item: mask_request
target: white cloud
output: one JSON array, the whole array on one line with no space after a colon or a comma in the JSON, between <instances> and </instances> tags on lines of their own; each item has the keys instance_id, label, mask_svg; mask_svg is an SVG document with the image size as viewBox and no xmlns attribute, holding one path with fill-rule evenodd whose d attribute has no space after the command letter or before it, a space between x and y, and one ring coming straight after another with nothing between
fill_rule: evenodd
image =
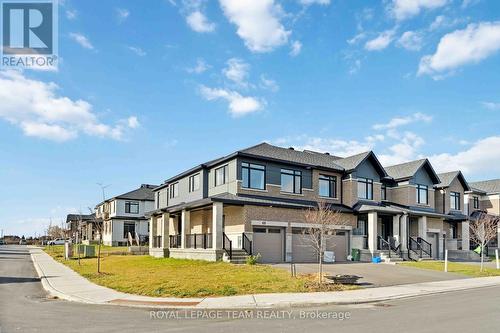
<instances>
[{"instance_id":1,"label":"white cloud","mask_svg":"<svg viewBox=\"0 0 500 333\"><path fill-rule=\"evenodd\" d=\"M240 38L244 40L245 45L253 52L269 52L282 45L287 44L290 32L285 29L280 20L283 15L283 11L280 5L275 3L274 0L240 0L236 1L230 0L219 0L222 10L229 21L237 26L237 33Z\"/></svg>"},{"instance_id":2,"label":"white cloud","mask_svg":"<svg viewBox=\"0 0 500 333\"><path fill-rule=\"evenodd\" d=\"M0 117L10 123L21 128L25 135L56 141L66 141L77 137L81 133L93 136L106 137L118 140L122 140L125 129L122 122L112 126L101 123L93 112L91 104L83 100L74 100L57 94L58 86L53 83L48 83L27 78L21 72L11 71L1 71L0 76Z\"/></svg>"},{"instance_id":3,"label":"white cloud","mask_svg":"<svg viewBox=\"0 0 500 333\"><path fill-rule=\"evenodd\" d=\"M398 20L404 20L410 18L419 14L422 10L439 8L445 6L448 2L448 0L393 0L390 9L394 17Z\"/></svg>"},{"instance_id":4,"label":"white cloud","mask_svg":"<svg viewBox=\"0 0 500 333\"><path fill-rule=\"evenodd\" d=\"M139 122L137 117L136 116L132 116L127 119L127 123L128 127L134 129L139 127L140 126L140 122Z\"/></svg>"},{"instance_id":5,"label":"white cloud","mask_svg":"<svg viewBox=\"0 0 500 333\"><path fill-rule=\"evenodd\" d=\"M291 45L291 50L289 54L294 57L300 54L302 47L302 43L299 41L293 41Z\"/></svg>"},{"instance_id":6,"label":"white cloud","mask_svg":"<svg viewBox=\"0 0 500 333\"><path fill-rule=\"evenodd\" d=\"M469 24L465 29L456 31L449 33L442 37L439 43L435 54L422 57L419 65L418 74L428 74L432 75L453 70L461 66L472 63L477 63L492 55L500 50L500 21L496 22L484 22L477 24Z\"/></svg>"},{"instance_id":7,"label":"white cloud","mask_svg":"<svg viewBox=\"0 0 500 333\"><path fill-rule=\"evenodd\" d=\"M389 44L393 41L395 32L395 29L390 29L392 30L387 30L381 33L375 38L366 42L365 47L366 50L371 51L377 51L382 50L389 46Z\"/></svg>"},{"instance_id":8,"label":"white cloud","mask_svg":"<svg viewBox=\"0 0 500 333\"><path fill-rule=\"evenodd\" d=\"M264 102L255 97L251 97L243 96L237 92L225 89L219 88L210 88L205 86L201 86L200 91L201 95L207 100L209 101L221 99L225 100L229 103L228 107L230 112L232 116L238 117L242 116L261 110L263 107Z\"/></svg>"},{"instance_id":9,"label":"white cloud","mask_svg":"<svg viewBox=\"0 0 500 333\"><path fill-rule=\"evenodd\" d=\"M414 159L418 157L417 153L419 148L425 143L424 139L416 134L412 132L407 131L402 134L397 133L398 132L393 132L393 137L395 133L396 137L392 138L396 141L396 143L388 147L389 153L381 154L377 155L380 161L383 165L392 165L401 163L409 161Z\"/></svg>"},{"instance_id":10,"label":"white cloud","mask_svg":"<svg viewBox=\"0 0 500 333\"><path fill-rule=\"evenodd\" d=\"M351 45L357 44L359 41L365 38L366 38L366 33L362 31L362 32L359 33L352 38L348 40L347 41L348 44Z\"/></svg>"},{"instance_id":11,"label":"white cloud","mask_svg":"<svg viewBox=\"0 0 500 333\"><path fill-rule=\"evenodd\" d=\"M328 152L334 155L343 157L352 155L371 150L373 147L373 143L367 140L363 141L353 140L346 140L330 138L325 138L314 136L301 135L293 137L285 137L272 140L272 143L284 146L292 146L297 149L302 150L310 150L318 152Z\"/></svg>"},{"instance_id":12,"label":"white cloud","mask_svg":"<svg viewBox=\"0 0 500 333\"><path fill-rule=\"evenodd\" d=\"M204 59L199 58L201 59L197 59L197 61L196 66L187 69L187 72L190 73L200 74L203 73L208 70L211 66L207 64L204 60Z\"/></svg>"},{"instance_id":13,"label":"white cloud","mask_svg":"<svg viewBox=\"0 0 500 333\"><path fill-rule=\"evenodd\" d=\"M126 20L130 15L130 11L126 9L122 8L116 8L115 11L115 13L120 23Z\"/></svg>"},{"instance_id":14,"label":"white cloud","mask_svg":"<svg viewBox=\"0 0 500 333\"><path fill-rule=\"evenodd\" d=\"M421 33L420 32L412 31L405 31L401 36L398 41L398 45L399 45L404 48L411 51L418 51L421 49L423 42L423 38Z\"/></svg>"},{"instance_id":15,"label":"white cloud","mask_svg":"<svg viewBox=\"0 0 500 333\"><path fill-rule=\"evenodd\" d=\"M480 103L484 106L482 107L484 107L489 110L500 110L500 103L491 102L487 102L485 101Z\"/></svg>"},{"instance_id":16,"label":"white cloud","mask_svg":"<svg viewBox=\"0 0 500 333\"><path fill-rule=\"evenodd\" d=\"M205 15L201 11L197 10L188 15L186 18L186 21L190 28L195 31L201 33L213 32L215 29L215 25L214 23L209 21Z\"/></svg>"},{"instance_id":17,"label":"white cloud","mask_svg":"<svg viewBox=\"0 0 500 333\"><path fill-rule=\"evenodd\" d=\"M66 10L65 15L66 13L66 18L69 20L73 20L77 18L78 12L75 10Z\"/></svg>"},{"instance_id":18,"label":"white cloud","mask_svg":"<svg viewBox=\"0 0 500 333\"><path fill-rule=\"evenodd\" d=\"M241 86L248 86L246 81L248 77L250 66L242 60L237 58L232 58L227 61L227 67L223 69L223 73L225 77L237 84Z\"/></svg>"},{"instance_id":19,"label":"white cloud","mask_svg":"<svg viewBox=\"0 0 500 333\"><path fill-rule=\"evenodd\" d=\"M322 5L329 5L331 1L329 0L299 0L299 3L306 6L315 4Z\"/></svg>"},{"instance_id":20,"label":"white cloud","mask_svg":"<svg viewBox=\"0 0 500 333\"><path fill-rule=\"evenodd\" d=\"M128 45L128 49L135 53L137 55L143 57L141 56L146 56L147 54L143 49L139 47L129 46Z\"/></svg>"},{"instance_id":21,"label":"white cloud","mask_svg":"<svg viewBox=\"0 0 500 333\"><path fill-rule=\"evenodd\" d=\"M260 78L261 83L260 84L261 88L274 92L276 92L279 90L279 86L275 80L268 78L264 75L261 75Z\"/></svg>"},{"instance_id":22,"label":"white cloud","mask_svg":"<svg viewBox=\"0 0 500 333\"><path fill-rule=\"evenodd\" d=\"M494 174L500 174L500 136L491 136L479 140L475 142L467 149L454 154L446 153L438 154L430 156L429 159L436 169L442 172L457 170L460 170L467 174L479 175L483 178L485 173Z\"/></svg>"},{"instance_id":23,"label":"white cloud","mask_svg":"<svg viewBox=\"0 0 500 333\"><path fill-rule=\"evenodd\" d=\"M72 39L84 48L93 50L94 48L94 47L87 37L82 34L78 33L70 33L69 36Z\"/></svg>"},{"instance_id":24,"label":"white cloud","mask_svg":"<svg viewBox=\"0 0 500 333\"><path fill-rule=\"evenodd\" d=\"M386 129L388 130L395 129L402 126L417 122L424 122L428 123L432 121L432 116L426 114L420 113L415 113L409 116L401 117L395 117L389 120L389 122L382 124L375 124L372 128L376 130L382 130Z\"/></svg>"},{"instance_id":25,"label":"white cloud","mask_svg":"<svg viewBox=\"0 0 500 333\"><path fill-rule=\"evenodd\" d=\"M352 75L357 73L361 68L361 60L359 59L355 59L351 65L349 69L349 74L351 74Z\"/></svg>"}]
</instances>

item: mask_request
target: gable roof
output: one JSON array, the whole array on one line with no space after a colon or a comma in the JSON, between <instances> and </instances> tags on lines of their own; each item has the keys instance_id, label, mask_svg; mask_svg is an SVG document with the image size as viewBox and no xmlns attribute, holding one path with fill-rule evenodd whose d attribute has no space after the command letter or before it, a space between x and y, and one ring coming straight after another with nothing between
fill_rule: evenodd
<instances>
[{"instance_id":1,"label":"gable roof","mask_svg":"<svg viewBox=\"0 0 500 333\"><path fill-rule=\"evenodd\" d=\"M471 182L470 185L474 191L475 188L476 189L480 191L485 192L489 194L498 193L500 193L500 179L491 179L493 180L488 180L475 182Z\"/></svg>"},{"instance_id":2,"label":"gable roof","mask_svg":"<svg viewBox=\"0 0 500 333\"><path fill-rule=\"evenodd\" d=\"M89 215L81 214L68 214L67 216L66 223L72 222L73 221L77 221L80 219L83 221L87 221L92 220L95 218L95 214L94 213L92 214L87 214Z\"/></svg>"},{"instance_id":3,"label":"gable roof","mask_svg":"<svg viewBox=\"0 0 500 333\"><path fill-rule=\"evenodd\" d=\"M427 159L421 159L391 166L385 167L387 174L395 180L400 181L407 180L413 177L421 168L425 167L431 178L435 184L441 183L438 176L430 163Z\"/></svg>"},{"instance_id":4,"label":"gable roof","mask_svg":"<svg viewBox=\"0 0 500 333\"><path fill-rule=\"evenodd\" d=\"M369 152L365 152L343 158L339 158L335 160L335 164L336 163L344 168L346 172L354 171L357 167L369 158L376 169L382 177L389 177L385 169L384 169L374 153L371 151L367 151Z\"/></svg>"},{"instance_id":5,"label":"gable roof","mask_svg":"<svg viewBox=\"0 0 500 333\"><path fill-rule=\"evenodd\" d=\"M461 172L462 171L454 171L450 172L437 174L441 182L434 187L438 188L445 188L450 186L454 179L458 177L459 180L464 188L465 191L470 191L470 187L465 178Z\"/></svg>"},{"instance_id":6,"label":"gable roof","mask_svg":"<svg viewBox=\"0 0 500 333\"><path fill-rule=\"evenodd\" d=\"M142 184L139 188L123 194L115 197L111 199L120 199L139 200L154 201L154 194L153 189L157 187L156 185Z\"/></svg>"}]
</instances>

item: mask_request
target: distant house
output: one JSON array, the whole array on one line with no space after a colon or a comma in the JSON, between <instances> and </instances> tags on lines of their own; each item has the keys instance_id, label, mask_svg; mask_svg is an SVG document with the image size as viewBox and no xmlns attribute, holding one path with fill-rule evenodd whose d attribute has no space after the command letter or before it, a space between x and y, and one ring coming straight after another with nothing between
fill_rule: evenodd
<instances>
[{"instance_id":1,"label":"distant house","mask_svg":"<svg viewBox=\"0 0 500 333\"><path fill-rule=\"evenodd\" d=\"M98 204L95 209L96 218L101 221L103 230L102 239L104 245L117 246L127 245L129 232L134 240L137 234L143 243L146 242L149 236L149 226L148 219L144 216L146 212L154 209L154 194L153 189L158 186L154 185L144 184L134 190L114 197Z\"/></svg>"}]
</instances>

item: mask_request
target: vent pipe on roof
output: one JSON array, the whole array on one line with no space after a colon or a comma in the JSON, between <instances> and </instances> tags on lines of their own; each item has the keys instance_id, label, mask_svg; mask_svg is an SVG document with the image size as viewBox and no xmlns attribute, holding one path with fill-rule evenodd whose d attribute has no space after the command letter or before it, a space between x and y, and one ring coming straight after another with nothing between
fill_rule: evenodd
<instances>
[{"instance_id":1,"label":"vent pipe on roof","mask_svg":"<svg viewBox=\"0 0 500 333\"><path fill-rule=\"evenodd\" d=\"M296 150L292 147L287 148L290 150Z\"/></svg>"},{"instance_id":2,"label":"vent pipe on roof","mask_svg":"<svg viewBox=\"0 0 500 333\"><path fill-rule=\"evenodd\" d=\"M328 152L323 153L326 155L330 155L330 153Z\"/></svg>"}]
</instances>

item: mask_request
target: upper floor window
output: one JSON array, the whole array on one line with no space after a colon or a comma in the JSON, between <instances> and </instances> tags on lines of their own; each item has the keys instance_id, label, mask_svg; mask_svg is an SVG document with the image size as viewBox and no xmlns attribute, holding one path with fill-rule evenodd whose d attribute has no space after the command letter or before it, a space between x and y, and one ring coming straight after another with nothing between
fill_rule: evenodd
<instances>
[{"instance_id":1,"label":"upper floor window","mask_svg":"<svg viewBox=\"0 0 500 333\"><path fill-rule=\"evenodd\" d=\"M170 198L173 198L178 197L179 193L179 184L178 182L171 185L170 186Z\"/></svg>"},{"instance_id":2,"label":"upper floor window","mask_svg":"<svg viewBox=\"0 0 500 333\"><path fill-rule=\"evenodd\" d=\"M161 195L161 191L157 191L159 192L156 192L156 209L159 209L160 207L160 201Z\"/></svg>"},{"instance_id":3,"label":"upper floor window","mask_svg":"<svg viewBox=\"0 0 500 333\"><path fill-rule=\"evenodd\" d=\"M242 164L242 188L246 188L265 190L265 166L257 164L253 164L244 162Z\"/></svg>"},{"instance_id":4,"label":"upper floor window","mask_svg":"<svg viewBox=\"0 0 500 333\"><path fill-rule=\"evenodd\" d=\"M199 190L200 188L200 175L199 173L189 177L189 192L193 192Z\"/></svg>"},{"instance_id":5,"label":"upper floor window","mask_svg":"<svg viewBox=\"0 0 500 333\"><path fill-rule=\"evenodd\" d=\"M387 200L387 188L385 184L382 184L381 189L381 200Z\"/></svg>"},{"instance_id":6,"label":"upper floor window","mask_svg":"<svg viewBox=\"0 0 500 333\"><path fill-rule=\"evenodd\" d=\"M226 165L215 169L215 186L226 184L228 176L228 165Z\"/></svg>"},{"instance_id":7,"label":"upper floor window","mask_svg":"<svg viewBox=\"0 0 500 333\"><path fill-rule=\"evenodd\" d=\"M139 202L127 201L125 203L125 213L136 214L140 213L139 212Z\"/></svg>"},{"instance_id":8,"label":"upper floor window","mask_svg":"<svg viewBox=\"0 0 500 333\"><path fill-rule=\"evenodd\" d=\"M460 193L456 192L450 192L450 208L454 210L460 210Z\"/></svg>"},{"instance_id":9,"label":"upper floor window","mask_svg":"<svg viewBox=\"0 0 500 333\"><path fill-rule=\"evenodd\" d=\"M337 198L336 197L336 186L337 178L336 176L320 175L319 176L319 195L323 197Z\"/></svg>"},{"instance_id":10,"label":"upper floor window","mask_svg":"<svg viewBox=\"0 0 500 333\"><path fill-rule=\"evenodd\" d=\"M425 185L418 184L416 188L417 199L417 203L419 204L423 204L427 205L428 203L428 187L429 186Z\"/></svg>"},{"instance_id":11,"label":"upper floor window","mask_svg":"<svg viewBox=\"0 0 500 333\"><path fill-rule=\"evenodd\" d=\"M473 196L473 208L475 209L479 209L479 197L475 196Z\"/></svg>"},{"instance_id":12,"label":"upper floor window","mask_svg":"<svg viewBox=\"0 0 500 333\"><path fill-rule=\"evenodd\" d=\"M363 199L373 200L373 181L372 179L364 178L358 178L357 183L358 181L358 198Z\"/></svg>"},{"instance_id":13,"label":"upper floor window","mask_svg":"<svg viewBox=\"0 0 500 333\"><path fill-rule=\"evenodd\" d=\"M302 193L302 175L301 171L292 170L286 169L281 169L281 191L285 192L298 194Z\"/></svg>"}]
</instances>

